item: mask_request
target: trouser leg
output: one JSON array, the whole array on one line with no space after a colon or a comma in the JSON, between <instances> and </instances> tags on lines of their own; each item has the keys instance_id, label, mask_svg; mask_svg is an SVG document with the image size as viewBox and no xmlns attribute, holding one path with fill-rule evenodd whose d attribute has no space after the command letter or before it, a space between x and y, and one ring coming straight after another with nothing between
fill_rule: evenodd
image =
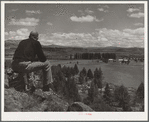
<instances>
[{"instance_id":1,"label":"trouser leg","mask_svg":"<svg viewBox=\"0 0 149 122\"><path fill-rule=\"evenodd\" d=\"M53 83L52 76L51 68L50 68L46 71L47 70L43 69L43 76L44 78L43 82L43 86L49 84Z\"/></svg>"},{"instance_id":2,"label":"trouser leg","mask_svg":"<svg viewBox=\"0 0 149 122\"><path fill-rule=\"evenodd\" d=\"M31 63L27 62L13 62L12 65L14 66L12 66L14 70L21 72L25 72L27 73L39 70L41 70L42 68L43 72L43 85L48 85L48 84L53 82L52 77L51 69L50 64L50 62L48 61L44 62L29 62Z\"/></svg>"}]
</instances>

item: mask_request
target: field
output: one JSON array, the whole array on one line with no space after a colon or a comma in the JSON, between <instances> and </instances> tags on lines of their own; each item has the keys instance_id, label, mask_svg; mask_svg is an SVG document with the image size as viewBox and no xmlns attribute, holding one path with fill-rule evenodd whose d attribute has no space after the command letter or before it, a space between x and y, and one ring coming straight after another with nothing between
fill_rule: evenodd
<instances>
[{"instance_id":1,"label":"field","mask_svg":"<svg viewBox=\"0 0 149 122\"><path fill-rule=\"evenodd\" d=\"M119 62L114 62L108 63L98 62L95 60L60 60L51 60L51 64L54 65L60 64L63 65L69 66L71 67L78 63L78 65L79 71L83 69L84 66L87 69L85 70L91 69L93 73L95 69L101 67L102 73L103 71L104 80L105 82L112 83L116 85L122 85L122 84L127 87L131 87L136 88L140 85L141 82L144 82L144 67L143 63L138 62L138 63L132 61L129 65L119 64Z\"/></svg>"},{"instance_id":2,"label":"field","mask_svg":"<svg viewBox=\"0 0 149 122\"><path fill-rule=\"evenodd\" d=\"M62 66L65 65L70 67L74 67L74 65L78 63L78 67L80 72L84 66L86 70L91 69L93 73L95 69L101 67L101 69L103 73L104 79L103 81L110 83L112 83L116 85L122 85L122 84L127 87L131 87L136 88L140 85L141 82L144 82L144 64L140 62L136 63L136 62L131 61L129 65L123 64L121 64L118 62L105 63L95 60L50 60L51 64L52 65L56 65L61 64ZM10 59L8 59L7 58L6 63L7 66L10 65Z\"/></svg>"}]
</instances>

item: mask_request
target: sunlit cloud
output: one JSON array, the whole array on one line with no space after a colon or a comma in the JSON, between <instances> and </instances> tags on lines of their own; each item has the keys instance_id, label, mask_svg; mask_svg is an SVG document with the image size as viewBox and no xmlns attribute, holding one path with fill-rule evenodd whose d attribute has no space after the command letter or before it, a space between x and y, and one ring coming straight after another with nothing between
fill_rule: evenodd
<instances>
[{"instance_id":1,"label":"sunlit cloud","mask_svg":"<svg viewBox=\"0 0 149 122\"><path fill-rule=\"evenodd\" d=\"M16 25L29 26L34 26L38 25L39 19L33 18L23 18L21 19L15 20L17 19L11 19L11 22L10 20L9 25Z\"/></svg>"},{"instance_id":2,"label":"sunlit cloud","mask_svg":"<svg viewBox=\"0 0 149 122\"><path fill-rule=\"evenodd\" d=\"M5 38L8 39L21 40L27 38L28 38L30 32L29 31L27 28L22 28L20 29L19 29L15 31L10 31L6 33L8 34L5 34Z\"/></svg>"},{"instance_id":3,"label":"sunlit cloud","mask_svg":"<svg viewBox=\"0 0 149 122\"><path fill-rule=\"evenodd\" d=\"M144 17L144 13L140 12L138 13L133 13L129 15L128 16L132 18L139 18Z\"/></svg>"},{"instance_id":4,"label":"sunlit cloud","mask_svg":"<svg viewBox=\"0 0 149 122\"><path fill-rule=\"evenodd\" d=\"M141 23L134 23L135 26L143 26L145 24Z\"/></svg>"},{"instance_id":5,"label":"sunlit cloud","mask_svg":"<svg viewBox=\"0 0 149 122\"><path fill-rule=\"evenodd\" d=\"M130 13L134 12L139 11L141 10L137 8L130 8L126 11Z\"/></svg>"},{"instance_id":6,"label":"sunlit cloud","mask_svg":"<svg viewBox=\"0 0 149 122\"><path fill-rule=\"evenodd\" d=\"M26 13L31 15L32 14L41 14L41 11L39 10L26 10Z\"/></svg>"},{"instance_id":7,"label":"sunlit cloud","mask_svg":"<svg viewBox=\"0 0 149 122\"><path fill-rule=\"evenodd\" d=\"M95 17L91 16L92 15L89 15L80 17L74 16L70 17L71 20L75 22L94 22L92 21L100 22L104 20L102 19L100 20Z\"/></svg>"},{"instance_id":8,"label":"sunlit cloud","mask_svg":"<svg viewBox=\"0 0 149 122\"><path fill-rule=\"evenodd\" d=\"M47 22L47 26L48 25L52 26L53 24L51 22Z\"/></svg>"}]
</instances>

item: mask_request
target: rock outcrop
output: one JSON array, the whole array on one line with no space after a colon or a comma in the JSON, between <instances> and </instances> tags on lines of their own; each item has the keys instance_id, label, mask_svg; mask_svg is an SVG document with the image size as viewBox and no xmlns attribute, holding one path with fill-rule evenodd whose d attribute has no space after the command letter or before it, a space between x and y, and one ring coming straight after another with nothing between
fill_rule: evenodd
<instances>
[{"instance_id":1,"label":"rock outcrop","mask_svg":"<svg viewBox=\"0 0 149 122\"><path fill-rule=\"evenodd\" d=\"M5 89L4 93L5 93L4 99L5 97L4 104L4 111L7 112L12 112L16 111L25 112L34 111L32 112L53 111L66 111L68 107L68 103L60 98L54 94L52 90L47 92L43 92L41 89L37 89L34 93L31 94L17 91L13 88L9 88L11 89Z\"/></svg>"},{"instance_id":2,"label":"rock outcrop","mask_svg":"<svg viewBox=\"0 0 149 122\"><path fill-rule=\"evenodd\" d=\"M41 90L42 86L40 83L41 83L41 79L39 73L30 74L29 79L29 83L34 83L34 86L36 89L33 93L25 90L24 88L25 84L24 84L22 76L20 74L13 72L13 71L10 67L7 71L7 75L5 75L5 80L4 103L4 111L7 112L16 112L14 111L21 112L34 112L53 111L59 111L57 112L64 111L93 111L90 107L80 102L74 102L73 104L69 105L63 98L58 95L52 90L48 91L49 92L44 92Z\"/></svg>"}]
</instances>

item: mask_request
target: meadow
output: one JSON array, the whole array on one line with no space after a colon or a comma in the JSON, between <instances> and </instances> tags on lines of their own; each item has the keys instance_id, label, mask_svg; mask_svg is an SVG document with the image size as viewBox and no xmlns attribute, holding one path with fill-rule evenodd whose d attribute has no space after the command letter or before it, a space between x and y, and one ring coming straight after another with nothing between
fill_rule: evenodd
<instances>
[{"instance_id":1,"label":"meadow","mask_svg":"<svg viewBox=\"0 0 149 122\"><path fill-rule=\"evenodd\" d=\"M51 65L56 65L61 64L62 66L65 65L71 67L73 67L78 61L78 67L80 72L84 66L86 70L91 69L93 73L95 69L101 67L101 69L103 73L104 78L103 81L117 85L122 85L122 84L126 87L131 87L136 88L141 84L139 83L144 82L144 64L140 62L137 62L131 61L129 65L123 64L118 63L120 62L116 62L106 63L95 60L51 60Z\"/></svg>"},{"instance_id":2,"label":"meadow","mask_svg":"<svg viewBox=\"0 0 149 122\"><path fill-rule=\"evenodd\" d=\"M51 64L52 65L56 65L61 64L61 66L66 65L64 66L74 67L75 63L76 64L78 65L79 72L80 71L85 67L86 70L91 69L93 73L94 72L96 68L101 68L101 71L102 69L104 79L103 80L104 82L111 83L117 85L122 85L122 83L125 87L129 87L138 88L141 82L144 82L144 63L140 62L137 62L131 61L129 65L123 64L118 63L120 62L114 62L106 63L96 60L50 60ZM6 59L5 62L6 67L10 66L11 59Z\"/></svg>"}]
</instances>

